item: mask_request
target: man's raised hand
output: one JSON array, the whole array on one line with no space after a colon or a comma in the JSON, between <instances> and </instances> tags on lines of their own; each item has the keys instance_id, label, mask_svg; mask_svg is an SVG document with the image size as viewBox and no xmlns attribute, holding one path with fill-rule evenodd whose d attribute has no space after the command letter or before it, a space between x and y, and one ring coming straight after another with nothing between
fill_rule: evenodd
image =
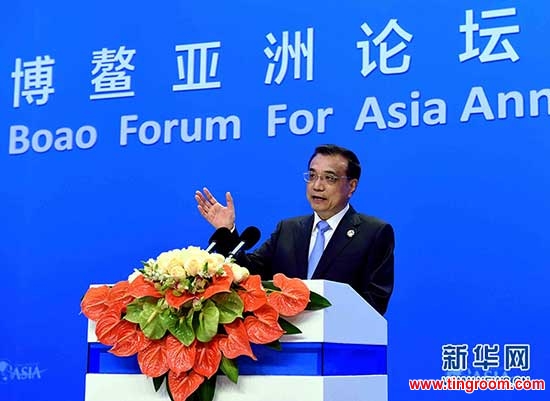
<instances>
[{"instance_id":1,"label":"man's raised hand","mask_svg":"<svg viewBox=\"0 0 550 401\"><path fill-rule=\"evenodd\" d=\"M221 227L226 227L230 230L234 228L235 222L235 210L233 200L230 192L226 192L226 206L221 205L206 187L203 190L204 194L199 191L195 191L195 198L199 212L207 221L217 229Z\"/></svg>"}]
</instances>

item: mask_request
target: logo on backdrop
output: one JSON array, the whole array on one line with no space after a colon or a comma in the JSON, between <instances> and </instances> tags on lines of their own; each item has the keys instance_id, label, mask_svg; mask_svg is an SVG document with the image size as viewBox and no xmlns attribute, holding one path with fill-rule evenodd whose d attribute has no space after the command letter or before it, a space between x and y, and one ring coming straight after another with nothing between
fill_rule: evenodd
<instances>
[{"instance_id":1,"label":"logo on backdrop","mask_svg":"<svg viewBox=\"0 0 550 401\"><path fill-rule=\"evenodd\" d=\"M505 344L501 346L498 344L477 344L473 347L469 347L468 344L444 344L441 349L442 369L448 375L467 375L482 376L493 375L499 372L504 376L509 376L510 373L523 375L530 371L531 367L531 352L529 344Z\"/></svg>"},{"instance_id":2,"label":"logo on backdrop","mask_svg":"<svg viewBox=\"0 0 550 401\"><path fill-rule=\"evenodd\" d=\"M41 379L45 370L40 369L37 363L30 363L12 364L9 360L0 359L0 382L4 383L7 382L16 381L37 380Z\"/></svg>"}]
</instances>

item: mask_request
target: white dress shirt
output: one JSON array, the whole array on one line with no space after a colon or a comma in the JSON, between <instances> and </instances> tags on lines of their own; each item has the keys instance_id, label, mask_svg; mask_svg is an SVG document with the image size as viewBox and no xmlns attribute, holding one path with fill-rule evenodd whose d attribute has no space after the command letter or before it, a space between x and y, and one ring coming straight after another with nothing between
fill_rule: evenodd
<instances>
[{"instance_id":1,"label":"white dress shirt","mask_svg":"<svg viewBox=\"0 0 550 401\"><path fill-rule=\"evenodd\" d=\"M346 213L349 209L349 202L345 207L345 208L330 218L326 220L330 227L324 234L325 242L324 246L325 250L338 225ZM314 246L317 233L317 223L322 219L314 212L314 216L313 229L311 235L308 257L310 256Z\"/></svg>"}]
</instances>

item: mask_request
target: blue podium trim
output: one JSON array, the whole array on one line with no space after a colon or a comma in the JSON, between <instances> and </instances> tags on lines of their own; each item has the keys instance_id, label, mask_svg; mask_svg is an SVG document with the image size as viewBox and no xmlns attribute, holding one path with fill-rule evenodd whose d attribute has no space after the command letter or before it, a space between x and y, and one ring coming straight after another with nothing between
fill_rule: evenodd
<instances>
[{"instance_id":1,"label":"blue podium trim","mask_svg":"<svg viewBox=\"0 0 550 401\"><path fill-rule=\"evenodd\" d=\"M252 344L252 349L259 361L255 361L247 357L238 357L239 375L274 375L297 376L335 376L358 375L387 375L387 345L371 345L320 343L281 343L282 349L277 350L261 345ZM141 374L137 360L137 356L127 357L119 357L108 353L109 347L99 343L89 343L88 348L88 373L119 374Z\"/></svg>"}]
</instances>

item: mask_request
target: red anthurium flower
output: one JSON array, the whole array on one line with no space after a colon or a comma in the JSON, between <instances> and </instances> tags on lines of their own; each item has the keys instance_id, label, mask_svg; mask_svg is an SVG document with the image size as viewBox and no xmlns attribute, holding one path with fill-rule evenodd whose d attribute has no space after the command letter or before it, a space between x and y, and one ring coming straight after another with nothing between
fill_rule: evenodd
<instances>
[{"instance_id":1,"label":"red anthurium flower","mask_svg":"<svg viewBox=\"0 0 550 401\"><path fill-rule=\"evenodd\" d=\"M294 316L303 311L306 307L309 301L310 295L310 291L301 279L294 278L290 279L283 274L279 273L274 275L273 284L279 288L280 288L281 292L272 292L268 297L267 303L276 310L283 316Z\"/></svg>"},{"instance_id":2,"label":"red anthurium flower","mask_svg":"<svg viewBox=\"0 0 550 401\"><path fill-rule=\"evenodd\" d=\"M247 316L244 323L250 342L258 344L266 344L278 340L284 333L284 332L278 323L278 319L279 315L277 311L267 304L255 311L253 316Z\"/></svg>"},{"instance_id":3,"label":"red anthurium flower","mask_svg":"<svg viewBox=\"0 0 550 401\"><path fill-rule=\"evenodd\" d=\"M232 271L230 267L224 265L223 268L226 274L223 276L214 276L212 279L212 283L208 286L204 292L200 294L200 297L204 299L208 299L214 295L221 292L229 292L231 285L233 281L233 275Z\"/></svg>"},{"instance_id":4,"label":"red anthurium flower","mask_svg":"<svg viewBox=\"0 0 550 401\"><path fill-rule=\"evenodd\" d=\"M143 297L148 296L156 298L161 298L162 294L155 288L154 284L146 280L143 275L138 275L129 285L129 294L136 298L140 298Z\"/></svg>"},{"instance_id":5,"label":"red anthurium flower","mask_svg":"<svg viewBox=\"0 0 550 401\"><path fill-rule=\"evenodd\" d=\"M169 367L171 371L177 374L186 372L193 368L196 357L196 342L193 342L190 346L186 346L176 338L169 334L166 339L166 349Z\"/></svg>"},{"instance_id":6,"label":"red anthurium flower","mask_svg":"<svg viewBox=\"0 0 550 401\"><path fill-rule=\"evenodd\" d=\"M148 347L138 352L138 362L142 373L150 377L159 377L168 371L169 367L167 359L166 346L165 338L160 340L152 341Z\"/></svg>"},{"instance_id":7,"label":"red anthurium flower","mask_svg":"<svg viewBox=\"0 0 550 401\"><path fill-rule=\"evenodd\" d=\"M218 370L221 360L222 355L218 345L219 337L215 336L209 343L196 342L196 356L193 370L199 374L208 378L212 377Z\"/></svg>"},{"instance_id":8,"label":"red anthurium flower","mask_svg":"<svg viewBox=\"0 0 550 401\"><path fill-rule=\"evenodd\" d=\"M101 285L103 286L89 288L83 298L81 302L81 309L84 315L90 320L97 321L101 316L108 308L106 304L106 300L108 296L109 292L109 287L106 285Z\"/></svg>"},{"instance_id":9,"label":"red anthurium flower","mask_svg":"<svg viewBox=\"0 0 550 401\"><path fill-rule=\"evenodd\" d=\"M204 381L204 377L200 375L193 371L186 373L180 373L178 374L171 370L168 375L168 384L174 401L185 401L189 396L195 392L202 383Z\"/></svg>"},{"instance_id":10,"label":"red anthurium flower","mask_svg":"<svg viewBox=\"0 0 550 401\"><path fill-rule=\"evenodd\" d=\"M113 347L108 351L118 356L130 356L141 351L149 346L152 341L146 337L140 329L138 325L124 320L123 320L113 328L112 332L117 338L116 342Z\"/></svg>"},{"instance_id":11,"label":"red anthurium flower","mask_svg":"<svg viewBox=\"0 0 550 401\"><path fill-rule=\"evenodd\" d=\"M236 292L244 303L244 311L254 311L266 304L267 300L267 296L265 291L262 287L261 282L261 277L258 275L252 275L238 284L245 289L244 290L240 289Z\"/></svg>"},{"instance_id":12,"label":"red anthurium flower","mask_svg":"<svg viewBox=\"0 0 550 401\"><path fill-rule=\"evenodd\" d=\"M118 306L121 310L136 298L129 293L129 287L130 285L128 281L120 281L111 287L106 301L106 304L110 306Z\"/></svg>"},{"instance_id":13,"label":"red anthurium flower","mask_svg":"<svg viewBox=\"0 0 550 401\"><path fill-rule=\"evenodd\" d=\"M95 331L98 341L106 345L114 345L118 338L118 333L114 330L121 322L125 322L121 318L120 310L116 308L112 308L103 313L97 321Z\"/></svg>"},{"instance_id":14,"label":"red anthurium flower","mask_svg":"<svg viewBox=\"0 0 550 401\"><path fill-rule=\"evenodd\" d=\"M228 336L221 337L219 341L219 347L225 357L231 359L237 358L239 356L246 355L257 361L257 359L252 351L245 326L242 320L238 319L231 323L223 326L228 334Z\"/></svg>"},{"instance_id":15,"label":"red anthurium flower","mask_svg":"<svg viewBox=\"0 0 550 401\"><path fill-rule=\"evenodd\" d=\"M176 308L180 308L186 302L195 298L195 295L187 293L185 293L181 295L174 295L172 291L171 290L166 292L165 297L167 304L172 307Z\"/></svg>"}]
</instances>

